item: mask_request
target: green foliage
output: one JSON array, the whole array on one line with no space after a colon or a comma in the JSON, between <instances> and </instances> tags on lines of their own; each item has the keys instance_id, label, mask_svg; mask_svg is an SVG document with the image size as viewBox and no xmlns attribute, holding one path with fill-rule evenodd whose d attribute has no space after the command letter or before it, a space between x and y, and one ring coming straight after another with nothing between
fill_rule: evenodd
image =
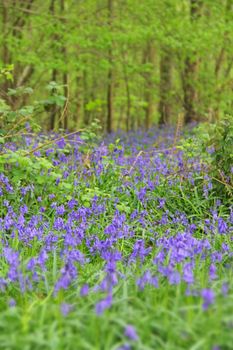
<instances>
[{"instance_id":1,"label":"green foliage","mask_svg":"<svg viewBox=\"0 0 233 350\"><path fill-rule=\"evenodd\" d=\"M107 89L109 81L108 74L111 67L113 74L111 79L114 87L113 97L113 127L126 128L125 116L128 112L132 127L142 126L150 102L154 109L158 108L161 95L160 89L161 71L160 63L164 47L169 53L172 63L172 84L165 93L170 98L174 115L184 109L183 86L187 57L193 63L198 62L196 76L188 82L194 88L199 99L195 101L199 119L205 118L212 111L216 111L216 115L222 116L226 111L231 114L232 88L232 66L231 61L232 53L232 6L230 2L221 0L197 2L199 14L195 21L190 19L191 1L170 0L146 1L130 0L125 2L113 0L112 24L108 26L110 14L106 6L97 0L89 0L82 2L66 1L63 9L57 1L52 11L51 1L36 0L28 4L29 8L25 11L19 11L7 2L0 10L3 16L5 8L6 21L1 24L0 44L3 48L1 57L2 65L0 77L2 83L8 79L11 94L25 85L36 87L36 98L47 106L42 113L36 116L37 122L45 128L49 128L50 106L63 107L67 97L64 92L68 80L69 93L69 126L80 127L85 119L85 114L92 114L90 119L102 117L104 127L107 113ZM33 96L24 94L18 97L20 103L32 105ZM150 117L152 122L156 122L159 114L152 111ZM149 46L154 49L154 57L150 57ZM50 80L54 80L47 90L45 87ZM21 24L15 28L14 18ZM108 57L111 50L112 60ZM64 85L64 74L67 80Z\"/></svg>"},{"instance_id":2,"label":"green foliage","mask_svg":"<svg viewBox=\"0 0 233 350\"><path fill-rule=\"evenodd\" d=\"M3 79L5 79L12 82L13 80L13 73L14 65L10 64L3 67L0 66L0 82Z\"/></svg>"},{"instance_id":3,"label":"green foliage","mask_svg":"<svg viewBox=\"0 0 233 350\"><path fill-rule=\"evenodd\" d=\"M233 119L232 115L227 115L217 123L210 124L202 123L196 127L192 132L193 135L188 137L181 141L177 148L185 152L187 159L197 156L201 157L208 166L208 174L213 180L213 190L223 199L227 196L232 196L233 191L233 166L232 168L233 160Z\"/></svg>"},{"instance_id":4,"label":"green foliage","mask_svg":"<svg viewBox=\"0 0 233 350\"><path fill-rule=\"evenodd\" d=\"M95 111L102 112L103 108L103 104L104 106L106 102L102 100L98 99L95 100L91 101L90 101L86 104L85 109L88 111Z\"/></svg>"},{"instance_id":5,"label":"green foliage","mask_svg":"<svg viewBox=\"0 0 233 350\"><path fill-rule=\"evenodd\" d=\"M209 130L209 139L207 145L212 148L211 157L211 174L216 180L215 187L220 196L223 197L226 195L232 197L233 191L233 115L227 115Z\"/></svg>"},{"instance_id":6,"label":"green foliage","mask_svg":"<svg viewBox=\"0 0 233 350\"><path fill-rule=\"evenodd\" d=\"M94 119L90 124L89 126L84 129L80 136L83 141L85 141L86 144L88 144L88 149L91 145L93 147L101 137L101 132L102 128L99 120L98 119Z\"/></svg>"},{"instance_id":7,"label":"green foliage","mask_svg":"<svg viewBox=\"0 0 233 350\"><path fill-rule=\"evenodd\" d=\"M63 107L66 101L66 97L64 97L63 93L63 89L64 85L56 84L58 83L51 81L47 86L48 95L46 99L36 100L32 101L32 104L28 105L23 105L18 108L2 99L0 99L0 137L7 137L9 142L10 138L16 140L15 137L26 131L27 131L25 127L26 122L30 124L30 130L37 132L40 130L39 120L38 116L40 116L45 111L49 111L52 106L59 109ZM9 87L7 95L14 98L16 102L21 98L26 98L34 93L33 89L30 87L24 87L22 86L14 89Z\"/></svg>"},{"instance_id":8,"label":"green foliage","mask_svg":"<svg viewBox=\"0 0 233 350\"><path fill-rule=\"evenodd\" d=\"M40 100L42 101L38 102L39 105L44 106L45 109L52 105L59 107L63 107L66 100L66 98L63 94L63 91L64 85L59 84L54 81L52 81L47 85L46 90L49 92L49 96L44 100Z\"/></svg>"},{"instance_id":9,"label":"green foliage","mask_svg":"<svg viewBox=\"0 0 233 350\"><path fill-rule=\"evenodd\" d=\"M214 152L211 152L212 164L215 172L224 177L230 179L232 182L233 166L233 115L226 115L225 117L212 127L208 130L209 138L208 145L214 149Z\"/></svg>"}]
</instances>

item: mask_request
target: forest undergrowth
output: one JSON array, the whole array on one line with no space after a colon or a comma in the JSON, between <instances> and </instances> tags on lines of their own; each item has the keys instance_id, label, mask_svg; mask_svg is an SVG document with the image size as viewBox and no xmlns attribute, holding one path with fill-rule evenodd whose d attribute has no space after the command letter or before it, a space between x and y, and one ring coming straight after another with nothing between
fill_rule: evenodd
<instances>
[{"instance_id":1,"label":"forest undergrowth","mask_svg":"<svg viewBox=\"0 0 233 350\"><path fill-rule=\"evenodd\" d=\"M68 134L44 133L33 134L28 125L22 136L1 139L0 172L0 228L1 232L0 259L0 349L40 349L155 350L231 350L233 342L233 260L232 153L231 149L232 127L222 123L207 134L205 124L184 130L174 143L174 129L167 127L127 133L119 132L100 138L92 130Z\"/></svg>"}]
</instances>

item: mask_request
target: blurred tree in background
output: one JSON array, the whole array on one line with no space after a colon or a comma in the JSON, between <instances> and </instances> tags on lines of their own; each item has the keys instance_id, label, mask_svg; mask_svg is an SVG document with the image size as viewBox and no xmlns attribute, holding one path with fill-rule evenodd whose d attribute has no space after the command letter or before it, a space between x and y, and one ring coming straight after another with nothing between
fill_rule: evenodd
<instances>
[{"instance_id":1,"label":"blurred tree in background","mask_svg":"<svg viewBox=\"0 0 233 350\"><path fill-rule=\"evenodd\" d=\"M34 118L45 129L75 129L83 125L88 125L97 117L107 132L120 128L127 130L143 127L147 129L154 123L165 124L176 122L177 116L182 115L185 123L196 121L215 121L233 110L233 0L123 0L0 0L1 27L0 32L0 114L3 106L15 111L36 101L41 101L43 108L39 113L33 113ZM13 67L11 80L4 72Z\"/></svg>"}]
</instances>

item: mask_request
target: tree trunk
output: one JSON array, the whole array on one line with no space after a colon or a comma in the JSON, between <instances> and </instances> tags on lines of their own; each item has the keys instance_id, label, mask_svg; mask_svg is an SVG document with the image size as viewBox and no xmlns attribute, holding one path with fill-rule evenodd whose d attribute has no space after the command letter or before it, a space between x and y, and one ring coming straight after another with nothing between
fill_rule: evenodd
<instances>
[{"instance_id":1,"label":"tree trunk","mask_svg":"<svg viewBox=\"0 0 233 350\"><path fill-rule=\"evenodd\" d=\"M196 56L196 52L191 52L186 58L185 60L183 78L183 83L184 99L183 103L185 112L184 119L185 124L198 120L197 107L197 90L196 85L198 69L199 61ZM195 22L200 17L201 13L201 8L202 0L190 0L190 18L191 22Z\"/></svg>"},{"instance_id":2,"label":"tree trunk","mask_svg":"<svg viewBox=\"0 0 233 350\"><path fill-rule=\"evenodd\" d=\"M55 104L53 104L52 106L51 104L50 112L51 110L50 115L50 130L53 130L55 127L56 118L57 112L57 108ZM52 81L56 82L57 78L57 70L55 69L53 69L52 74ZM55 91L52 91L52 95L54 92Z\"/></svg>"},{"instance_id":3,"label":"tree trunk","mask_svg":"<svg viewBox=\"0 0 233 350\"><path fill-rule=\"evenodd\" d=\"M160 115L159 120L159 125L163 125L169 123L171 116L171 100L172 78L172 58L171 53L168 48L164 47L162 50L160 60L160 91L159 112Z\"/></svg>"},{"instance_id":4,"label":"tree trunk","mask_svg":"<svg viewBox=\"0 0 233 350\"><path fill-rule=\"evenodd\" d=\"M78 73L76 79L76 112L74 115L73 121L75 125L76 128L79 121L80 119L81 121L82 111L83 102L82 95L83 97L82 90L82 83L83 77L81 74L83 73Z\"/></svg>"},{"instance_id":5,"label":"tree trunk","mask_svg":"<svg viewBox=\"0 0 233 350\"><path fill-rule=\"evenodd\" d=\"M66 130L68 129L68 112L67 108L68 102L68 74L66 70L64 73L63 71L63 84L64 86L63 90L64 92L64 96L66 99L65 105L63 113L63 123L62 127ZM61 51L63 58L67 68L67 49L65 44L63 44ZM60 4L61 16L63 16L65 11L65 0L61 0ZM64 19L60 20L63 22L64 26L64 30L65 30L66 24L66 20Z\"/></svg>"},{"instance_id":6,"label":"tree trunk","mask_svg":"<svg viewBox=\"0 0 233 350\"><path fill-rule=\"evenodd\" d=\"M30 11L33 5L34 1L35 0L25 0L23 4L24 8L28 11L26 13L22 13L18 10L17 15L18 15L12 25L13 29L12 34L14 38L20 40L22 39L22 35L23 29L27 23L27 18L30 17ZM23 83L26 83L34 72L34 69L32 65L28 65L31 67L26 70L28 74L25 74L25 67L22 67L21 63L15 62L14 67L14 86L19 87L22 80L23 80ZM17 108L18 100L20 98L14 97L12 100L13 108Z\"/></svg>"},{"instance_id":7,"label":"tree trunk","mask_svg":"<svg viewBox=\"0 0 233 350\"><path fill-rule=\"evenodd\" d=\"M112 68L113 62L113 57L112 48L111 45L108 51L109 69L107 79L107 132L110 133L112 132L113 111L113 66ZM112 24L113 18L113 0L108 0L108 18L109 30L111 31Z\"/></svg>"},{"instance_id":8,"label":"tree trunk","mask_svg":"<svg viewBox=\"0 0 233 350\"><path fill-rule=\"evenodd\" d=\"M122 54L122 58L123 72L125 85L127 101L126 108L126 127L127 133L130 129L131 113L131 97L130 92L129 79L127 69L127 58L125 57L125 53Z\"/></svg>"},{"instance_id":9,"label":"tree trunk","mask_svg":"<svg viewBox=\"0 0 233 350\"><path fill-rule=\"evenodd\" d=\"M65 104L64 110L63 113L63 122L64 120L63 126L65 130L68 130L68 108L67 110L68 102L68 97L69 99L68 92L68 75L66 71L64 74L63 72L63 79L64 91L64 95L66 99Z\"/></svg>"},{"instance_id":10,"label":"tree trunk","mask_svg":"<svg viewBox=\"0 0 233 350\"><path fill-rule=\"evenodd\" d=\"M57 112L57 108L55 104L52 104L50 108L50 130L53 130L55 127L56 118ZM51 15L54 16L55 12L55 0L51 0L50 6L49 9ZM57 81L57 70L54 68L52 71L52 73L51 80L55 82ZM53 40L54 40L58 39L54 36ZM54 91L50 92L53 94L54 94Z\"/></svg>"},{"instance_id":11,"label":"tree trunk","mask_svg":"<svg viewBox=\"0 0 233 350\"><path fill-rule=\"evenodd\" d=\"M153 83L152 76L153 76L152 72L154 68L155 58L155 51L152 43L149 41L147 45L144 57L144 61L145 63L149 63L151 66L151 71L149 71L144 74L145 82L145 99L146 103L145 112L145 123L144 121L145 129L147 130L149 129L151 124L153 113Z\"/></svg>"},{"instance_id":12,"label":"tree trunk","mask_svg":"<svg viewBox=\"0 0 233 350\"><path fill-rule=\"evenodd\" d=\"M231 41L229 39L229 35L228 31L225 31L223 38L223 44L219 54L216 60L215 66L215 70L216 86L218 86L218 83L219 77L222 72L222 68L224 64L225 59L227 59L226 48L230 46L231 45ZM219 120L219 107L221 99L221 93L217 93L216 98L216 104L213 113L214 120L217 121ZM227 25L229 21L228 18L228 14L231 13L233 2L232 0L227 0L226 2L225 15L225 22ZM231 59L225 70L225 72L223 72L224 78L227 78L231 71L231 70L233 62L232 56Z\"/></svg>"},{"instance_id":13,"label":"tree trunk","mask_svg":"<svg viewBox=\"0 0 233 350\"><path fill-rule=\"evenodd\" d=\"M197 75L198 63L194 58L194 60L188 57L185 61L184 78L183 82L184 96L184 107L185 113L184 120L185 124L187 124L198 119L196 106L197 102L197 91L195 85L197 79Z\"/></svg>"},{"instance_id":14,"label":"tree trunk","mask_svg":"<svg viewBox=\"0 0 233 350\"><path fill-rule=\"evenodd\" d=\"M87 72L86 69L84 69L83 74L83 93L84 103L83 118L83 122L85 126L88 126L90 121L90 111L86 108L89 101L88 90Z\"/></svg>"},{"instance_id":15,"label":"tree trunk","mask_svg":"<svg viewBox=\"0 0 233 350\"><path fill-rule=\"evenodd\" d=\"M107 99L107 132L110 133L112 132L112 128L113 112L113 85L112 81L113 77L112 69L110 67L108 75L108 82Z\"/></svg>"},{"instance_id":16,"label":"tree trunk","mask_svg":"<svg viewBox=\"0 0 233 350\"><path fill-rule=\"evenodd\" d=\"M7 2L8 1L4 0L2 4L2 20L3 36L3 40L2 57L3 65L6 66L10 63L10 59L9 54L7 42L7 29L8 15ZM8 80L6 79L5 78L2 87L4 98L6 93L7 93L8 87Z\"/></svg>"}]
</instances>

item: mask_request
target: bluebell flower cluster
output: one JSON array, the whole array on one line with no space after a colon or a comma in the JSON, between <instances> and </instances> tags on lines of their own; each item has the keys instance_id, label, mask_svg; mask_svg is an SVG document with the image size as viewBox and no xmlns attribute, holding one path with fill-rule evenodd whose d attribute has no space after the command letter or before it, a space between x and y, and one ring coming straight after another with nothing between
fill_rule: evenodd
<instances>
[{"instance_id":1,"label":"bluebell flower cluster","mask_svg":"<svg viewBox=\"0 0 233 350\"><path fill-rule=\"evenodd\" d=\"M0 293L7 293L11 308L18 301L13 298L17 289L23 294L29 291L39 294L58 296L61 291L78 291L80 299L97 293L98 299L93 308L99 316L114 304L114 291L121 286L122 281L135 284L140 292L145 292L146 288L159 289L161 284L166 283L173 288L182 285L186 291L184 295L195 295L205 311L213 305L217 296L212 287L213 283L219 279L219 268L225 260L224 268L228 268L232 258L233 211L223 212L221 202L217 201L209 211L191 203L189 196L198 194L192 192L194 183L198 183L199 195L203 201L208 199L212 190L212 181L206 172L207 167L199 157L187 159L183 151L171 148L173 140L173 132L161 130L160 135L162 140L159 151L153 146L158 133L139 133L120 134L121 141L112 152L109 146L119 135L108 136L101 144L97 145L86 155L80 144L81 140L79 135L61 139L47 149L33 154L39 163L43 157L51 162L51 168L42 175L50 180L53 172L60 175L54 177L53 186L39 185L36 180L20 179L16 183L9 172L3 171L0 175L1 216L0 221L1 240L0 251L1 267L0 276ZM34 139L27 136L19 147L36 147L39 143L39 136ZM139 338L133 326L128 325L125 330L126 337L135 341ZM63 316L69 314L76 307L65 302L60 305ZM226 281L222 284L222 294L227 297L229 287ZM199 279L199 271L205 271L206 275L205 281ZM5 144L5 153L14 146ZM95 266L95 274L90 273Z\"/></svg>"}]
</instances>

